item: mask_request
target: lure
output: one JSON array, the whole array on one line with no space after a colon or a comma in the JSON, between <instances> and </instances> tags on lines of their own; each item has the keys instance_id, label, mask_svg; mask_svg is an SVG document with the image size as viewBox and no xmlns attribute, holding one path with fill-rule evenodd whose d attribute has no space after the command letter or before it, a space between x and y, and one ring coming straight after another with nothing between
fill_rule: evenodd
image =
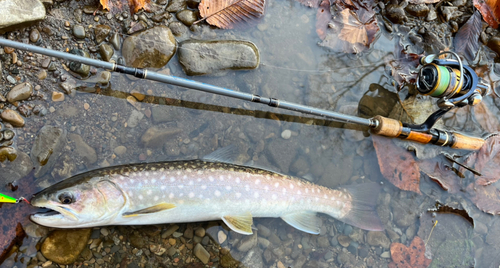
<instances>
[{"instance_id":1,"label":"lure","mask_svg":"<svg viewBox=\"0 0 500 268\"><path fill-rule=\"evenodd\" d=\"M28 203L29 205L29 201L23 197L21 197L18 199L16 199L12 197L8 196L4 194L0 193L0 203L19 203L20 201L24 201Z\"/></svg>"}]
</instances>

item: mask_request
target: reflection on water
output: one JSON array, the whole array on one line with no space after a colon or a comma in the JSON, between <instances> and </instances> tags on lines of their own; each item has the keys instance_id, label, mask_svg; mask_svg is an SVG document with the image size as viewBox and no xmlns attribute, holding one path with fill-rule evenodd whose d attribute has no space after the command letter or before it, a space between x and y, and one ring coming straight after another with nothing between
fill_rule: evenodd
<instances>
[{"instance_id":1,"label":"reflection on water","mask_svg":"<svg viewBox=\"0 0 500 268\"><path fill-rule=\"evenodd\" d=\"M321 235L310 235L292 228L279 219L255 219L255 236L245 236L232 232L219 222L145 226L114 226L93 229L88 245L77 259L77 265L101 267L199 267L200 251L195 247L199 242L207 252L210 265L225 267L386 267L391 261L389 248L392 241L408 245L417 235L427 242L426 256L435 259L433 267L449 266L466 267L474 264L474 258L484 267L497 263L494 235L500 232L498 220L479 211L465 200L444 192L431 180L422 176L422 195L398 190L382 177L371 140L359 127L199 92L114 74L109 87L80 88L94 93L81 93L60 103L50 103L54 110L35 125L56 125L81 137L97 153L97 161L92 162L74 139L70 139L53 170L33 183L39 189L75 174L100 167L129 163L199 158L222 146L236 144L243 153L239 160L243 162L250 161L278 172L298 176L328 187L373 181L384 185L379 200L379 214L387 230L383 232L367 232L322 215ZM244 31L216 31L218 35L255 42L260 51L262 65L258 69L250 71L229 71L217 76L187 77L209 84L326 109L357 115L359 101L374 83L394 92L385 59L394 51L394 40L383 34L375 44L371 53L360 57L334 53L317 46L318 39L315 32L315 11L291 1L274 1L269 4L266 15L257 27ZM42 255L33 250L39 239L29 238L2 266L33 267L39 263L54 267ZM456 203L467 207L477 223L474 229L458 216L425 213L437 200L446 203ZM154 126L164 129L179 128L182 132L167 139L158 146L145 147L141 141L144 132ZM444 125L477 134L466 114L447 116ZM186 78L175 56L163 72ZM133 90L145 94L144 101L131 105L126 99ZM488 106L494 107L493 101L487 100ZM424 150L438 150L426 145ZM39 233L44 231L29 225ZM7 213L2 207L2 218ZM29 262L36 255L37 261Z\"/></svg>"}]
</instances>

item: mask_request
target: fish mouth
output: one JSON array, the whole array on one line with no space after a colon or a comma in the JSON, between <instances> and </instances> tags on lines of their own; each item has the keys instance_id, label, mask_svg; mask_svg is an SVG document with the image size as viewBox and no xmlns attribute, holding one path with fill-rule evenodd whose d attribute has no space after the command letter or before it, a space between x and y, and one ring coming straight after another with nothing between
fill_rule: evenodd
<instances>
[{"instance_id":1,"label":"fish mouth","mask_svg":"<svg viewBox=\"0 0 500 268\"><path fill-rule=\"evenodd\" d=\"M38 224L51 227L62 227L61 224L68 223L73 223L78 221L78 217L70 208L64 207L57 205L45 204L43 205L31 202L34 207L44 208L48 211L36 213L30 216L31 220Z\"/></svg>"}]
</instances>

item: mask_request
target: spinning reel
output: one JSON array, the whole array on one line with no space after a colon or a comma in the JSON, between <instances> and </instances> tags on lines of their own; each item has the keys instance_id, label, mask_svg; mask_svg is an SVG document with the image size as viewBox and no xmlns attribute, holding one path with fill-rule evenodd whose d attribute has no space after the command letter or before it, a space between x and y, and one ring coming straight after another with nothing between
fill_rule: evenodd
<instances>
[{"instance_id":1,"label":"spinning reel","mask_svg":"<svg viewBox=\"0 0 500 268\"><path fill-rule=\"evenodd\" d=\"M471 67L464 65L457 54L451 51L447 51L436 55L430 55L420 58L420 63L422 66L418 74L416 86L419 93L423 95L428 95L435 98L439 98L437 104L440 109L429 116L425 122L421 125L411 126L417 130L425 132L431 129L437 120L454 107L463 107L469 105L473 106L481 102L484 95L488 93L490 88L475 72ZM444 59L438 59L439 56L447 53L451 54L458 60Z\"/></svg>"}]
</instances>

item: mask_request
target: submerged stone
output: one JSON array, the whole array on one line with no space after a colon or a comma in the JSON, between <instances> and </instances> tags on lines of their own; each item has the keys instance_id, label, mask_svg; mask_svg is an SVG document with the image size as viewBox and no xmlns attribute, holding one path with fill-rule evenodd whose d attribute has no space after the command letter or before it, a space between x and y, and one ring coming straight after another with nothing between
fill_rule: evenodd
<instances>
[{"instance_id":1,"label":"submerged stone","mask_svg":"<svg viewBox=\"0 0 500 268\"><path fill-rule=\"evenodd\" d=\"M163 129L155 127L151 127L142 135L141 140L142 144L146 147L152 148L156 148L160 147L166 142L168 137L177 133L181 132L181 129L175 128L169 128Z\"/></svg>"},{"instance_id":2,"label":"submerged stone","mask_svg":"<svg viewBox=\"0 0 500 268\"><path fill-rule=\"evenodd\" d=\"M33 91L33 87L32 86L29 82L24 82L13 87L6 96L8 101L11 103L18 101L24 100L30 97Z\"/></svg>"},{"instance_id":3,"label":"submerged stone","mask_svg":"<svg viewBox=\"0 0 500 268\"><path fill-rule=\"evenodd\" d=\"M23 27L45 18L46 12L44 5L38 0L2 0L0 4L1 8L0 23L0 34L10 31L17 28Z\"/></svg>"},{"instance_id":4,"label":"submerged stone","mask_svg":"<svg viewBox=\"0 0 500 268\"><path fill-rule=\"evenodd\" d=\"M9 109L5 109L0 115L0 117L2 120L11 124L15 127L23 127L25 123L24 119L23 118L17 111Z\"/></svg>"},{"instance_id":5,"label":"submerged stone","mask_svg":"<svg viewBox=\"0 0 500 268\"><path fill-rule=\"evenodd\" d=\"M51 170L61 153L61 151L64 146L66 142L66 132L62 129L54 126L46 125L40 131L35 139L31 153L31 157L34 163L37 167L35 173L35 177L39 178L41 177L50 170Z\"/></svg>"},{"instance_id":6,"label":"submerged stone","mask_svg":"<svg viewBox=\"0 0 500 268\"><path fill-rule=\"evenodd\" d=\"M165 26L158 26L130 36L124 40L122 48L122 54L128 66L139 68L160 68L166 65L175 53L176 49L176 41L170 29Z\"/></svg>"},{"instance_id":7,"label":"submerged stone","mask_svg":"<svg viewBox=\"0 0 500 268\"><path fill-rule=\"evenodd\" d=\"M184 71L189 75L201 75L213 73L224 70L231 69L255 69L259 64L259 52L257 48L253 43L245 41L230 40L212 41L205 41L189 40L180 44L179 49L179 61L183 67Z\"/></svg>"},{"instance_id":8,"label":"submerged stone","mask_svg":"<svg viewBox=\"0 0 500 268\"><path fill-rule=\"evenodd\" d=\"M44 241L41 247L41 251L44 257L60 265L66 265L73 264L85 247L90 236L92 229L86 228L88 229L61 229L53 231Z\"/></svg>"}]
</instances>

